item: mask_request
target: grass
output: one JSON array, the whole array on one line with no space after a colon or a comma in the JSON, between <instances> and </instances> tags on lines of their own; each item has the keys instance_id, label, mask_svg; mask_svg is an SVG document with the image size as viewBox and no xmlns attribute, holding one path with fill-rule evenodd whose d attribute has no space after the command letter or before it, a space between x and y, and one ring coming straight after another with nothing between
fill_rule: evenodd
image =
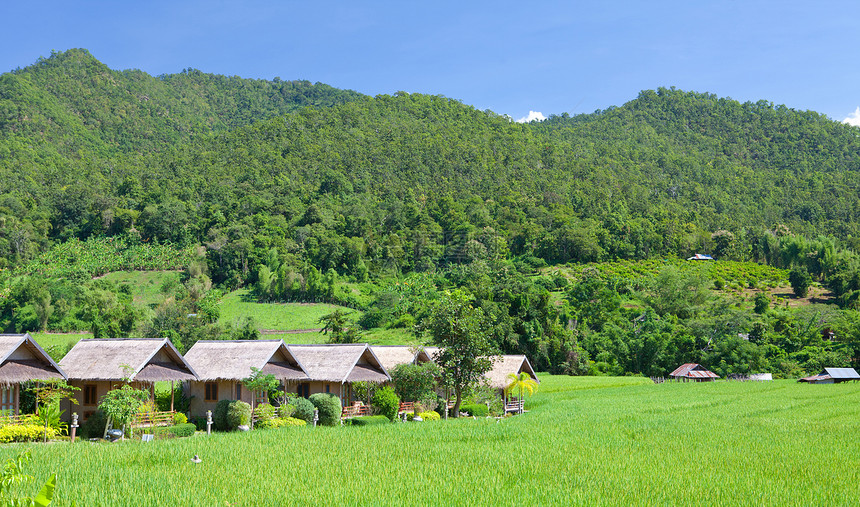
<instances>
[{"instance_id":1,"label":"grass","mask_svg":"<svg viewBox=\"0 0 860 507\"><path fill-rule=\"evenodd\" d=\"M104 279L116 283L118 287L126 285L130 287L134 304L139 307L152 308L156 307L166 299L166 295L160 290L164 285L178 286L181 275L181 271L119 271L109 273L103 276Z\"/></svg>"},{"instance_id":2,"label":"grass","mask_svg":"<svg viewBox=\"0 0 860 507\"><path fill-rule=\"evenodd\" d=\"M240 289L224 296L220 305L221 323L234 323L244 317L252 317L258 329L273 330L288 330L319 329L323 326L318 322L321 317L338 309L353 313L352 317L357 318L362 313L351 309L335 305L319 303L258 303L249 298L249 289Z\"/></svg>"},{"instance_id":3,"label":"grass","mask_svg":"<svg viewBox=\"0 0 860 507\"><path fill-rule=\"evenodd\" d=\"M44 349L51 347L56 347L61 350L65 351L82 339L93 337L92 333L85 332L79 333L43 333L31 332L30 334L37 343Z\"/></svg>"},{"instance_id":4,"label":"grass","mask_svg":"<svg viewBox=\"0 0 860 507\"><path fill-rule=\"evenodd\" d=\"M103 444L76 443L9 445L0 448L0 460L30 448L34 459L26 468L40 484L53 472L58 473L57 505L156 505L410 504L429 502L442 504L775 505L852 504L856 498L860 385L806 385L789 381L655 385L638 378L575 378L543 375L539 393L526 401L530 413L504 420L468 420L369 427L289 428L141 443ZM198 465L189 460L195 453L204 460Z\"/></svg>"}]
</instances>

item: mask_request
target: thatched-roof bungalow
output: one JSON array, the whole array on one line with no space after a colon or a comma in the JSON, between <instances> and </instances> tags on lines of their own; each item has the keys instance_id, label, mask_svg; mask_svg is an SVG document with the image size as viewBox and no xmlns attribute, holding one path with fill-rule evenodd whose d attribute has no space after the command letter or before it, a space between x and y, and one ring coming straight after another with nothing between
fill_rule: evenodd
<instances>
[{"instance_id":1,"label":"thatched-roof bungalow","mask_svg":"<svg viewBox=\"0 0 860 507\"><path fill-rule=\"evenodd\" d=\"M799 379L799 382L816 383L828 383L826 384L839 383L849 381L856 381L860 380L860 375L852 368L832 368L826 367L820 374L809 377Z\"/></svg>"},{"instance_id":2,"label":"thatched-roof bungalow","mask_svg":"<svg viewBox=\"0 0 860 507\"><path fill-rule=\"evenodd\" d=\"M484 375L491 387L503 390L512 382L509 376L512 373L518 375L524 372L531 376L536 382L540 382L535 372L530 363L525 355L503 355L493 361L493 368Z\"/></svg>"},{"instance_id":3,"label":"thatched-roof bungalow","mask_svg":"<svg viewBox=\"0 0 860 507\"><path fill-rule=\"evenodd\" d=\"M188 381L197 379L197 374L167 338L143 338L141 339L85 339L78 342L59 363L67 375L70 385L80 388L76 396L84 421L95 411L100 399L110 390L123 384L126 377L134 387L154 389L154 383L158 381ZM71 414L72 406L66 400L66 417Z\"/></svg>"},{"instance_id":4,"label":"thatched-roof bungalow","mask_svg":"<svg viewBox=\"0 0 860 507\"><path fill-rule=\"evenodd\" d=\"M59 365L37 344L29 334L0 334L0 411L6 414L18 415L19 411L20 383L33 380L67 379L66 375Z\"/></svg>"},{"instance_id":5,"label":"thatched-roof bungalow","mask_svg":"<svg viewBox=\"0 0 860 507\"><path fill-rule=\"evenodd\" d=\"M379 346L375 345L370 347L382 365L389 373L393 368L399 364L417 364L421 363L432 362L432 359L423 347L416 348L405 346Z\"/></svg>"},{"instance_id":6,"label":"thatched-roof bungalow","mask_svg":"<svg viewBox=\"0 0 860 507\"><path fill-rule=\"evenodd\" d=\"M669 376L677 380L693 381L700 382L715 381L715 379L720 377L699 364L691 363L687 363L682 365L672 372Z\"/></svg>"},{"instance_id":7,"label":"thatched-roof bungalow","mask_svg":"<svg viewBox=\"0 0 860 507\"><path fill-rule=\"evenodd\" d=\"M308 382L300 382L297 387L297 394L306 397L319 392L332 393L340 397L343 404L350 404L353 398L351 387L352 382L364 381L380 383L391 381L387 371L368 344L325 344L323 345L289 345L290 349L298 361L302 364L310 379Z\"/></svg>"},{"instance_id":8,"label":"thatched-roof bungalow","mask_svg":"<svg viewBox=\"0 0 860 507\"><path fill-rule=\"evenodd\" d=\"M257 368L265 374L272 374L281 382L285 390L295 390L295 385L300 382L308 382L311 378L283 340L274 340L198 341L185 355L185 360L196 370L199 380L189 382L187 392L191 400L190 407L191 414L202 416L209 410L214 410L218 400L241 400L250 404L252 395L242 384L241 380L250 376L252 372L251 368Z\"/></svg>"}]
</instances>

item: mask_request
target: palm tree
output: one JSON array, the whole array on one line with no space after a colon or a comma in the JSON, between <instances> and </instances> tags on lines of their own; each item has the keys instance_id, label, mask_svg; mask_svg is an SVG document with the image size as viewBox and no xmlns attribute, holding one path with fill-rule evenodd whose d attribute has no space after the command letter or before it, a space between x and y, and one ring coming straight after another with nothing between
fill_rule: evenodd
<instances>
[{"instance_id":1,"label":"palm tree","mask_svg":"<svg viewBox=\"0 0 860 507\"><path fill-rule=\"evenodd\" d=\"M531 395L537 390L538 386L537 382L526 372L521 372L519 375L515 373L510 373L507 378L511 381L504 391L508 394L514 389L518 389L520 407L519 411L521 414L524 409L523 393L526 391Z\"/></svg>"}]
</instances>

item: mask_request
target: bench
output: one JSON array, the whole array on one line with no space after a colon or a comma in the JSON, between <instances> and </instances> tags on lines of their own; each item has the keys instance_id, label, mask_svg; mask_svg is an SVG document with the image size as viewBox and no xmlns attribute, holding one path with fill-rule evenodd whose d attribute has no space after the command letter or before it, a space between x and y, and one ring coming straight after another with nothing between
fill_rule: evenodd
<instances>
[{"instance_id":1,"label":"bench","mask_svg":"<svg viewBox=\"0 0 860 507\"><path fill-rule=\"evenodd\" d=\"M515 400L509 401L505 404L505 413L519 413L523 411L524 405L523 400Z\"/></svg>"},{"instance_id":2,"label":"bench","mask_svg":"<svg viewBox=\"0 0 860 507\"><path fill-rule=\"evenodd\" d=\"M350 406L343 407L341 415L342 419L346 419L354 417L371 415L370 407L362 404L354 404Z\"/></svg>"},{"instance_id":3,"label":"bench","mask_svg":"<svg viewBox=\"0 0 860 507\"><path fill-rule=\"evenodd\" d=\"M414 406L414 402L400 402L399 407L398 414L410 413L414 412L415 407Z\"/></svg>"}]
</instances>

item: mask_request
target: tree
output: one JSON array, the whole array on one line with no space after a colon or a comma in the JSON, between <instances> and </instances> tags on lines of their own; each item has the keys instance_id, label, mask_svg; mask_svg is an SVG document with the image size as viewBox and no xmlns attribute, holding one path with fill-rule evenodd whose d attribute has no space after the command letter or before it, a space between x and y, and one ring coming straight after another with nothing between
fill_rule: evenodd
<instances>
[{"instance_id":1,"label":"tree","mask_svg":"<svg viewBox=\"0 0 860 507\"><path fill-rule=\"evenodd\" d=\"M58 403L64 399L68 399L73 403L77 403L74 397L75 392L81 389L68 385L65 380L59 379L51 379L47 380L39 381L39 385L35 388L36 398L42 407L39 415L45 426L44 441L47 442L48 427L51 426L61 427L60 417L62 413L59 409Z\"/></svg>"},{"instance_id":2,"label":"tree","mask_svg":"<svg viewBox=\"0 0 860 507\"><path fill-rule=\"evenodd\" d=\"M789 275L789 281L792 287L795 296L802 298L807 296L809 287L812 281L811 277L806 268L801 266L792 269Z\"/></svg>"},{"instance_id":3,"label":"tree","mask_svg":"<svg viewBox=\"0 0 860 507\"><path fill-rule=\"evenodd\" d=\"M331 343L354 343L358 342L360 338L360 334L358 330L355 326L349 326L346 318L353 312L345 312L338 309L333 312L322 317L317 321L325 326L320 331L325 335L331 334L329 341Z\"/></svg>"},{"instance_id":4,"label":"tree","mask_svg":"<svg viewBox=\"0 0 860 507\"><path fill-rule=\"evenodd\" d=\"M452 292L446 292L434 308L428 320L424 325L432 337L435 344L441 348L433 359L443 372L444 380L454 389L455 403L453 409L454 418L458 416L463 393L469 387L477 383L492 367L492 359L499 354L490 340L491 324L481 308L477 308L471 298L458 289Z\"/></svg>"},{"instance_id":5,"label":"tree","mask_svg":"<svg viewBox=\"0 0 860 507\"><path fill-rule=\"evenodd\" d=\"M417 402L426 405L436 401L435 387L437 378L442 374L437 364L430 362L419 364L397 364L390 372L395 392L401 400ZM418 412L417 406L414 411Z\"/></svg>"},{"instance_id":6,"label":"tree","mask_svg":"<svg viewBox=\"0 0 860 507\"><path fill-rule=\"evenodd\" d=\"M251 367L251 375L241 380L242 384L252 393L251 402L251 409L252 413L251 422L251 427L253 430L253 413L257 397L265 392L268 402L268 392L278 389L279 383L273 374L263 374L259 368Z\"/></svg>"},{"instance_id":7,"label":"tree","mask_svg":"<svg viewBox=\"0 0 860 507\"><path fill-rule=\"evenodd\" d=\"M519 375L511 373L507 376L510 381L509 385L505 388L506 394L510 394L511 391L518 390L520 403L520 413L524 408L523 395L525 390L530 396L537 390L538 386L537 382L526 372L522 372Z\"/></svg>"},{"instance_id":8,"label":"tree","mask_svg":"<svg viewBox=\"0 0 860 507\"><path fill-rule=\"evenodd\" d=\"M103 411L108 417L110 422L122 428L124 435L126 428L140 408L150 399L150 395L146 390L132 388L130 384L130 375L132 368L127 365L122 365L124 373L124 385L117 389L113 389L103 396L99 404L99 409Z\"/></svg>"}]
</instances>

